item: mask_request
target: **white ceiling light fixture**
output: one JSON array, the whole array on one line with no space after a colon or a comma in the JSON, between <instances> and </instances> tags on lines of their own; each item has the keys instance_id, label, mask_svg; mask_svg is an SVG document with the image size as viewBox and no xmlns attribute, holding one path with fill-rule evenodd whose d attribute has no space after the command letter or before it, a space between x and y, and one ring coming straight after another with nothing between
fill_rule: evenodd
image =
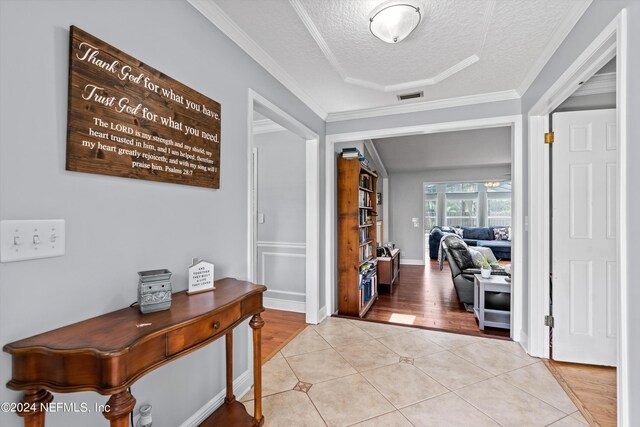
<instances>
[{"instance_id":1,"label":"white ceiling light fixture","mask_svg":"<svg viewBox=\"0 0 640 427\"><path fill-rule=\"evenodd\" d=\"M391 44L400 42L404 39L417 27L421 20L421 12L419 7L406 1L398 0L390 0L382 3L371 12L369 20L369 28L372 34L377 38L387 43Z\"/></svg>"}]
</instances>

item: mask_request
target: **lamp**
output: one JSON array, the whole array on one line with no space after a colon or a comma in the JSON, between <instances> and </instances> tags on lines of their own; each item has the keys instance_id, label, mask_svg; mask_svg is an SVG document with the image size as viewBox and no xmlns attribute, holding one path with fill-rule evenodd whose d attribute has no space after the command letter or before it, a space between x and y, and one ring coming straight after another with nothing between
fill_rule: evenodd
<instances>
[{"instance_id":1,"label":"lamp","mask_svg":"<svg viewBox=\"0 0 640 427\"><path fill-rule=\"evenodd\" d=\"M500 182L486 182L484 183L485 187L491 188L500 186Z\"/></svg>"},{"instance_id":2,"label":"lamp","mask_svg":"<svg viewBox=\"0 0 640 427\"><path fill-rule=\"evenodd\" d=\"M372 34L377 38L387 43L397 43L404 39L417 27L421 20L421 15L420 8L407 2L398 2L398 0L390 0L382 3L372 11L369 20L369 28Z\"/></svg>"}]
</instances>

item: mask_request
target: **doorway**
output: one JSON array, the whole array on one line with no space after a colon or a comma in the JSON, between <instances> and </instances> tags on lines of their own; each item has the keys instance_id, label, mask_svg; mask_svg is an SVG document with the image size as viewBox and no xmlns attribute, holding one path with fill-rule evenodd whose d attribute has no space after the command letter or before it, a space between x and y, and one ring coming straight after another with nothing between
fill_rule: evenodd
<instances>
[{"instance_id":1,"label":"doorway","mask_svg":"<svg viewBox=\"0 0 640 427\"><path fill-rule=\"evenodd\" d=\"M265 307L283 310L305 312L305 323L316 324L324 317L325 309L320 310L319 303L319 201L319 139L318 135L262 96L250 89L248 108L248 241L248 276L250 281L260 281L271 275L285 278L270 298L265 298ZM260 145L270 159L265 165L269 170L263 172L272 173L271 169L287 152L287 143L277 149L285 151L279 155L274 145L270 147L259 137L256 141L256 120L266 120L265 127L287 132L290 144L294 139L304 147L299 149L301 156L296 161L304 164L297 165L296 169L302 182L298 182L297 190L300 194L304 185L304 203L298 199L300 206L304 205L304 221L300 221L299 212L294 213L300 223L296 230L287 230L286 216L292 213L276 205L278 221L285 217L285 222L272 222L284 240L270 240L266 212L260 212L258 189ZM281 272L289 267L282 265L283 260L294 261L296 272L294 281L290 280ZM268 191L262 205L273 207L273 200L269 200ZM295 283L304 282L304 287L293 289ZM294 235L288 232L296 232L295 238L285 237ZM274 176L272 183L277 181Z\"/></svg>"},{"instance_id":2,"label":"doorway","mask_svg":"<svg viewBox=\"0 0 640 427\"><path fill-rule=\"evenodd\" d=\"M336 260L336 207L335 150L336 144L345 142L413 135L503 127L507 127L510 134L512 174L513 196L513 227L512 256L513 263L512 276L514 281L521 280L522 270L522 248L523 224L521 219L523 187L522 174L522 139L521 116L507 116L483 119L394 128L339 134L327 135L326 172L327 181L326 216L327 235L326 252L326 265L327 287L328 315L335 314L337 309L336 299L337 293ZM520 341L523 309L522 304L522 288L514 287L511 301L512 307L511 337L515 341ZM418 260L423 270L423 238L419 237L417 242ZM418 228L420 231L421 199L418 199ZM418 188L416 196L420 197L421 188ZM389 197L383 196L383 201L389 201ZM403 275L404 264L400 271ZM385 227L385 235L389 228ZM447 281L451 281L450 273Z\"/></svg>"},{"instance_id":3,"label":"doorway","mask_svg":"<svg viewBox=\"0 0 640 427\"><path fill-rule=\"evenodd\" d=\"M268 289L264 297L264 303L269 308L302 313L306 312L305 266L306 262L305 245L305 225L306 221L305 196L305 140L254 110L253 143L253 160L256 220L255 264L254 275L258 283L265 284Z\"/></svg>"},{"instance_id":4,"label":"doorway","mask_svg":"<svg viewBox=\"0 0 640 427\"><path fill-rule=\"evenodd\" d=\"M627 222L626 205L627 184L626 177L626 121L627 109L626 105L627 83L626 66L628 53L626 49L626 12L624 8L620 13L557 80L555 84L539 99L529 112L529 207L530 249L529 266L529 324L528 351L533 356L550 358L550 339L549 328L545 324L545 316L551 315L550 304L551 236L549 236L551 204L549 193L551 186L549 177L550 165L549 151L543 143L545 133L549 131L549 115L580 86L615 56L616 60L616 99L617 171L614 175L618 184L617 221L621 228L616 236L617 265L615 271L619 283L615 304L618 309L616 317L617 355L617 404L618 422L623 426L628 415L628 379L626 375L628 363L628 318L626 300L628 286L627 267L627 237L623 229Z\"/></svg>"}]
</instances>

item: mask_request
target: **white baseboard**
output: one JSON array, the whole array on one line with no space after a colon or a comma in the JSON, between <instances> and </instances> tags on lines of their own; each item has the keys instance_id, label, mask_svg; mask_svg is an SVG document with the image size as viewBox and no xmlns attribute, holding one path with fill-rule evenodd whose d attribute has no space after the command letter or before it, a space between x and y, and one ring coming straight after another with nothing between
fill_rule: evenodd
<instances>
[{"instance_id":1,"label":"white baseboard","mask_svg":"<svg viewBox=\"0 0 640 427\"><path fill-rule=\"evenodd\" d=\"M263 304L265 308L302 313L306 313L306 306L305 302L287 300L275 298L267 297L263 297Z\"/></svg>"},{"instance_id":2,"label":"white baseboard","mask_svg":"<svg viewBox=\"0 0 640 427\"><path fill-rule=\"evenodd\" d=\"M517 340L526 353L529 354L529 338L526 332L522 329L521 328L520 333L519 340Z\"/></svg>"},{"instance_id":3,"label":"white baseboard","mask_svg":"<svg viewBox=\"0 0 640 427\"><path fill-rule=\"evenodd\" d=\"M403 265L425 265L424 262L424 260L418 259L405 259L401 258L400 260L400 264Z\"/></svg>"},{"instance_id":4,"label":"white baseboard","mask_svg":"<svg viewBox=\"0 0 640 427\"><path fill-rule=\"evenodd\" d=\"M318 316L317 319L319 325L327 316L327 309L326 304L325 306L321 307L318 312Z\"/></svg>"},{"instance_id":5,"label":"white baseboard","mask_svg":"<svg viewBox=\"0 0 640 427\"><path fill-rule=\"evenodd\" d=\"M182 423L180 427L197 427L210 415L223 404L226 394L226 390L224 389L209 401L188 419ZM233 387L235 396L239 399L247 393L253 384L253 378L249 369L247 370L234 380Z\"/></svg>"}]
</instances>

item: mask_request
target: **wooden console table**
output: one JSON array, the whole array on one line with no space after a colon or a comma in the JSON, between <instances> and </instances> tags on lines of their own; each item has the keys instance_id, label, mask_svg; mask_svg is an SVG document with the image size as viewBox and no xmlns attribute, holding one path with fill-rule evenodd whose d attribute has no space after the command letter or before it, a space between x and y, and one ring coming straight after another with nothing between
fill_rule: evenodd
<instances>
[{"instance_id":1,"label":"wooden console table","mask_svg":"<svg viewBox=\"0 0 640 427\"><path fill-rule=\"evenodd\" d=\"M126 308L5 345L3 350L12 355L12 379L6 384L9 389L26 391L20 406L25 409L17 414L23 417L26 427L44 427L46 408L53 398L51 391L63 393L91 391L110 396L103 414L110 422L111 427L129 427L129 415L135 406L136 400L127 390L138 378L157 368L206 345L223 336L226 342L226 396L224 404L200 425L262 426L264 422L261 405L261 329L265 323L259 315L263 310L263 294L267 287L229 278L215 281L216 291L187 296L185 292L174 293L170 310L141 314L137 307ZM254 393L254 417L249 416L241 403L236 401L233 392L233 328L251 316L250 325L253 330Z\"/></svg>"}]
</instances>

